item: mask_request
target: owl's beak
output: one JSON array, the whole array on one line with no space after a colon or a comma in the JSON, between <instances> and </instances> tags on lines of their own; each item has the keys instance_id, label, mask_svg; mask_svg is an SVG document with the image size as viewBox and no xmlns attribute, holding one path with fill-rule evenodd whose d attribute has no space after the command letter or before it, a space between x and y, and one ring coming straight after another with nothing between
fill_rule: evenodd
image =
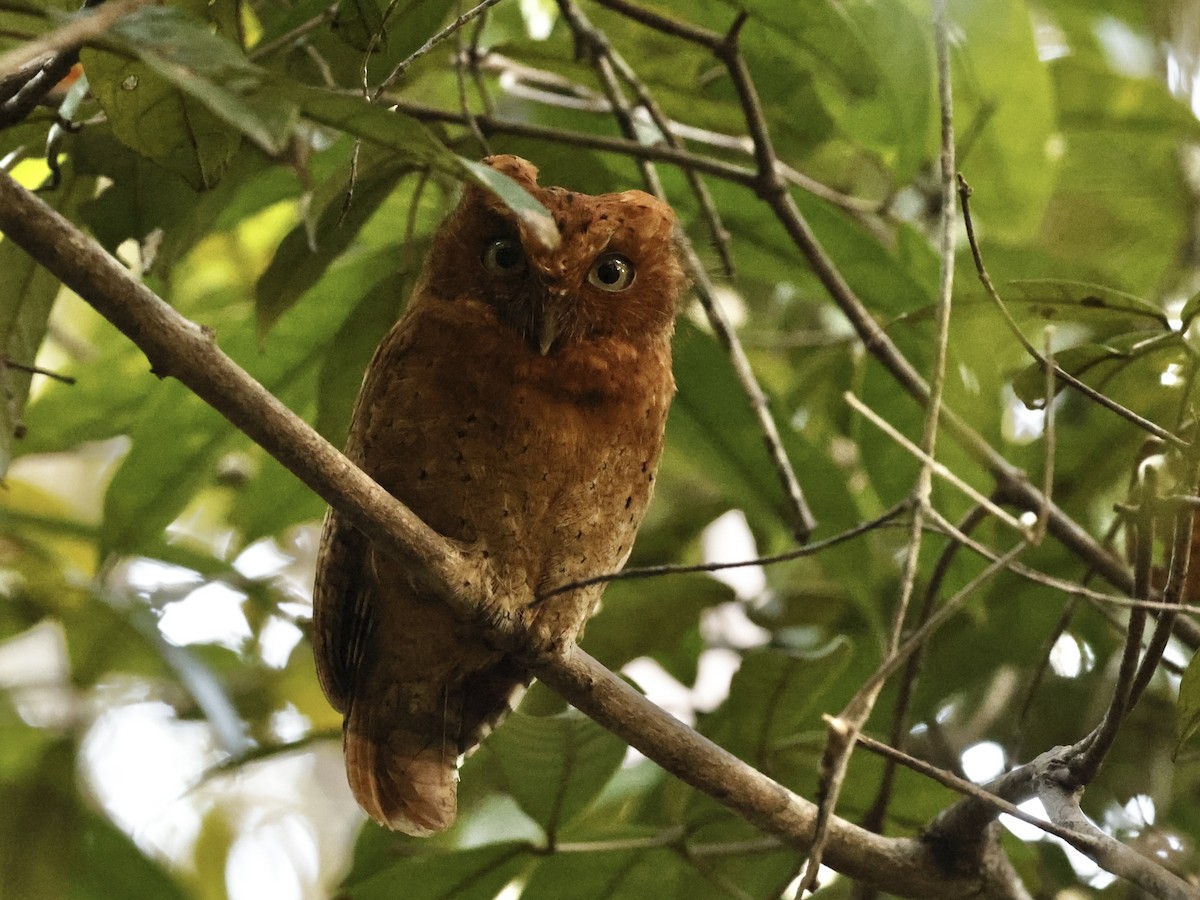
<instances>
[{"instance_id":1,"label":"owl's beak","mask_svg":"<svg viewBox=\"0 0 1200 900\"><path fill-rule=\"evenodd\" d=\"M546 357L559 333L559 327L556 316L548 310L544 310L541 318L538 339L538 348L541 355Z\"/></svg>"}]
</instances>

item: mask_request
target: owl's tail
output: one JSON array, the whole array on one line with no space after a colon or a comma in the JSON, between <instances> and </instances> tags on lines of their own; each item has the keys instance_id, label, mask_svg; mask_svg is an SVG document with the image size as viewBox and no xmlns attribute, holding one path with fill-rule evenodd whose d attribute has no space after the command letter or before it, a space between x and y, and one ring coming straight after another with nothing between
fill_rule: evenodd
<instances>
[{"instance_id":1,"label":"owl's tail","mask_svg":"<svg viewBox=\"0 0 1200 900\"><path fill-rule=\"evenodd\" d=\"M441 737L409 730L387 721L381 722L371 715L371 704L356 704L348 711L344 729L344 751L348 780L357 802L375 820L385 827L415 836L425 836L445 830L455 821L457 808L456 748L452 742L448 747Z\"/></svg>"}]
</instances>

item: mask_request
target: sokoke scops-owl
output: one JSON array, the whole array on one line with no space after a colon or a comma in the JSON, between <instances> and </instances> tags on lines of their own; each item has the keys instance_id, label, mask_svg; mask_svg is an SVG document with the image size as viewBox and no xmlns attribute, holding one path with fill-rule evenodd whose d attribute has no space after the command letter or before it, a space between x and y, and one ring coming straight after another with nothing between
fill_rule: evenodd
<instances>
[{"instance_id":1,"label":"sokoke scops-owl","mask_svg":"<svg viewBox=\"0 0 1200 900\"><path fill-rule=\"evenodd\" d=\"M672 245L673 211L640 190L592 196L536 185L537 168L516 156L494 156L484 163L514 179L551 212L561 238L558 250L544 250L495 196L472 184L437 233L406 312L380 344L368 369L353 413L347 456L442 535L470 547L487 561L500 602L525 609L538 631L569 647L599 603L602 584L537 598L557 587L623 566L650 498L674 385L669 344L684 278ZM418 590L403 567L378 551L335 511L325 522L314 597L313 642L320 683L332 705L343 714L345 759L350 785L360 805L381 825L422 836L448 828L456 816L457 759L487 735L531 677L521 664L490 646L441 601Z\"/></svg>"}]
</instances>

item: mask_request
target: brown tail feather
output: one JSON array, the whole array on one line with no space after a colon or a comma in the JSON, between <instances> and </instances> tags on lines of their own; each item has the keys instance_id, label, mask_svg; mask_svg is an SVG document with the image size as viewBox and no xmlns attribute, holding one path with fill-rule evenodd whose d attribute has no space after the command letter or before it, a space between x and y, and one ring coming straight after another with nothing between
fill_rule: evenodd
<instances>
[{"instance_id":1,"label":"brown tail feather","mask_svg":"<svg viewBox=\"0 0 1200 900\"><path fill-rule=\"evenodd\" d=\"M401 728L381 726L370 717L370 704L353 704L345 722L344 751L348 779L356 800L371 817L385 827L415 836L425 836L445 830L455 821L457 807L456 746L445 747L444 741Z\"/></svg>"}]
</instances>

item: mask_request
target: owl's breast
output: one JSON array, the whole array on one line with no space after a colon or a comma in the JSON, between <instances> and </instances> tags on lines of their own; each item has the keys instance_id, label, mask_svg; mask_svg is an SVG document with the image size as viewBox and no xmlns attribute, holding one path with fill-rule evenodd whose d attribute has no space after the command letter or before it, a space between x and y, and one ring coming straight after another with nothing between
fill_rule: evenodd
<instances>
[{"instance_id":1,"label":"owl's breast","mask_svg":"<svg viewBox=\"0 0 1200 900\"><path fill-rule=\"evenodd\" d=\"M506 581L519 582L525 594L616 568L623 562L652 491L666 415L673 392L668 345L640 349L619 342L567 346L542 357L510 330L499 326L486 310L420 305L388 337L401 350L389 355L386 344L377 360L375 401L362 417L360 463L372 476L441 534L479 546Z\"/></svg>"}]
</instances>

